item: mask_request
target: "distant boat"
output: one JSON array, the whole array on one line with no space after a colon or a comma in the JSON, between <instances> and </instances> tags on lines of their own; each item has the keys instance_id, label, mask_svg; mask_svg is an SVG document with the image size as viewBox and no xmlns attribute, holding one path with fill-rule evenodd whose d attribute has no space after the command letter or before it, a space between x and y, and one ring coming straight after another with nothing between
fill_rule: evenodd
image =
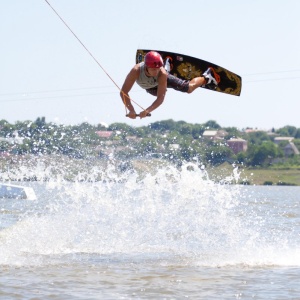
<instances>
[{"instance_id":1,"label":"distant boat","mask_svg":"<svg viewBox=\"0 0 300 300\"><path fill-rule=\"evenodd\" d=\"M15 199L21 199L28 200L32 200L32 201L37 199L36 195L33 189L34 188L15 185L0 183L0 198Z\"/></svg>"}]
</instances>

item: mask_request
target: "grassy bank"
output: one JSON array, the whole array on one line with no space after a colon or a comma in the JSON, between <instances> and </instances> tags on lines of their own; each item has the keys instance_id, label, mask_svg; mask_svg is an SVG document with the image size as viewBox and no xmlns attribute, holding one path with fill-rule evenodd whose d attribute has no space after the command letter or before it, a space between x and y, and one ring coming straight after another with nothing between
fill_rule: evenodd
<instances>
[{"instance_id":1,"label":"grassy bank","mask_svg":"<svg viewBox=\"0 0 300 300\"><path fill-rule=\"evenodd\" d=\"M218 181L231 178L234 182L237 181L237 183L246 183L252 185L263 185L267 184L272 185L295 185L300 186L300 168L277 168L279 169L271 168L265 169L257 168L253 169L245 168L237 168L237 174L234 177L233 166L227 163L225 163L217 167L207 169L211 179Z\"/></svg>"},{"instance_id":2,"label":"grassy bank","mask_svg":"<svg viewBox=\"0 0 300 300\"><path fill-rule=\"evenodd\" d=\"M263 185L261 184L283 185L295 185L300 186L300 170L294 169L251 169L249 170L244 170L243 175L247 178L249 179L250 184Z\"/></svg>"},{"instance_id":3,"label":"grassy bank","mask_svg":"<svg viewBox=\"0 0 300 300\"><path fill-rule=\"evenodd\" d=\"M271 169L273 168L264 169L258 168L254 169L239 167L234 171L234 167L230 163L225 163L217 167L207 167L208 178L217 182L226 182L234 184L266 185L293 185L300 186L300 166L297 168L291 168ZM148 172L153 174L158 167L165 166L169 164L167 162L157 161L153 160L149 161L138 160L133 163L134 169L136 169L139 173L144 174Z\"/></svg>"}]
</instances>

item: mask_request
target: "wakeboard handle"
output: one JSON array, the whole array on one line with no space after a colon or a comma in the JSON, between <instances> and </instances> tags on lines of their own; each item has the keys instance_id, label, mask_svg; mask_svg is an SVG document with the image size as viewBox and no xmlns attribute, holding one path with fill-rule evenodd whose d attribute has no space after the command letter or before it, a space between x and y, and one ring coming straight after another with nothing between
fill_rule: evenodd
<instances>
[{"instance_id":1,"label":"wakeboard handle","mask_svg":"<svg viewBox=\"0 0 300 300\"><path fill-rule=\"evenodd\" d=\"M145 116L150 117L151 117L151 113L149 113ZM140 116L140 114L136 114L136 117ZM128 114L125 116L128 117Z\"/></svg>"}]
</instances>

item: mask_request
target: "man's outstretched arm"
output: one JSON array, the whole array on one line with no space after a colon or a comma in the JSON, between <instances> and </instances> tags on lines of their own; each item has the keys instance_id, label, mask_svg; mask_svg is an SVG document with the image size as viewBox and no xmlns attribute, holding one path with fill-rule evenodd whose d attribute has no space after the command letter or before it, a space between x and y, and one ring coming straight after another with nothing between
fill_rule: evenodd
<instances>
[{"instance_id":1,"label":"man's outstretched arm","mask_svg":"<svg viewBox=\"0 0 300 300\"><path fill-rule=\"evenodd\" d=\"M128 115L127 116L133 119L137 118L136 117L136 113L134 108L131 102L130 98L129 93L133 86L139 75L139 71L136 65L129 73L126 78L124 82L120 92L120 96L124 104L129 111Z\"/></svg>"}]
</instances>

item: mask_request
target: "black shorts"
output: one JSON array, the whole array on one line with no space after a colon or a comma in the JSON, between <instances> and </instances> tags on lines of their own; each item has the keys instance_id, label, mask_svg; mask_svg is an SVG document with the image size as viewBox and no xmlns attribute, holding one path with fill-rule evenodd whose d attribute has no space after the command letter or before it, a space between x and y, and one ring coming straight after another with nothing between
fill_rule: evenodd
<instances>
[{"instance_id":1,"label":"black shorts","mask_svg":"<svg viewBox=\"0 0 300 300\"><path fill-rule=\"evenodd\" d=\"M167 81L167 88L172 88L178 91L180 91L186 93L188 92L189 86L189 81L187 80L183 80L177 77L170 74L168 74ZM154 96L157 96L157 87L152 88L146 89L147 92Z\"/></svg>"}]
</instances>

